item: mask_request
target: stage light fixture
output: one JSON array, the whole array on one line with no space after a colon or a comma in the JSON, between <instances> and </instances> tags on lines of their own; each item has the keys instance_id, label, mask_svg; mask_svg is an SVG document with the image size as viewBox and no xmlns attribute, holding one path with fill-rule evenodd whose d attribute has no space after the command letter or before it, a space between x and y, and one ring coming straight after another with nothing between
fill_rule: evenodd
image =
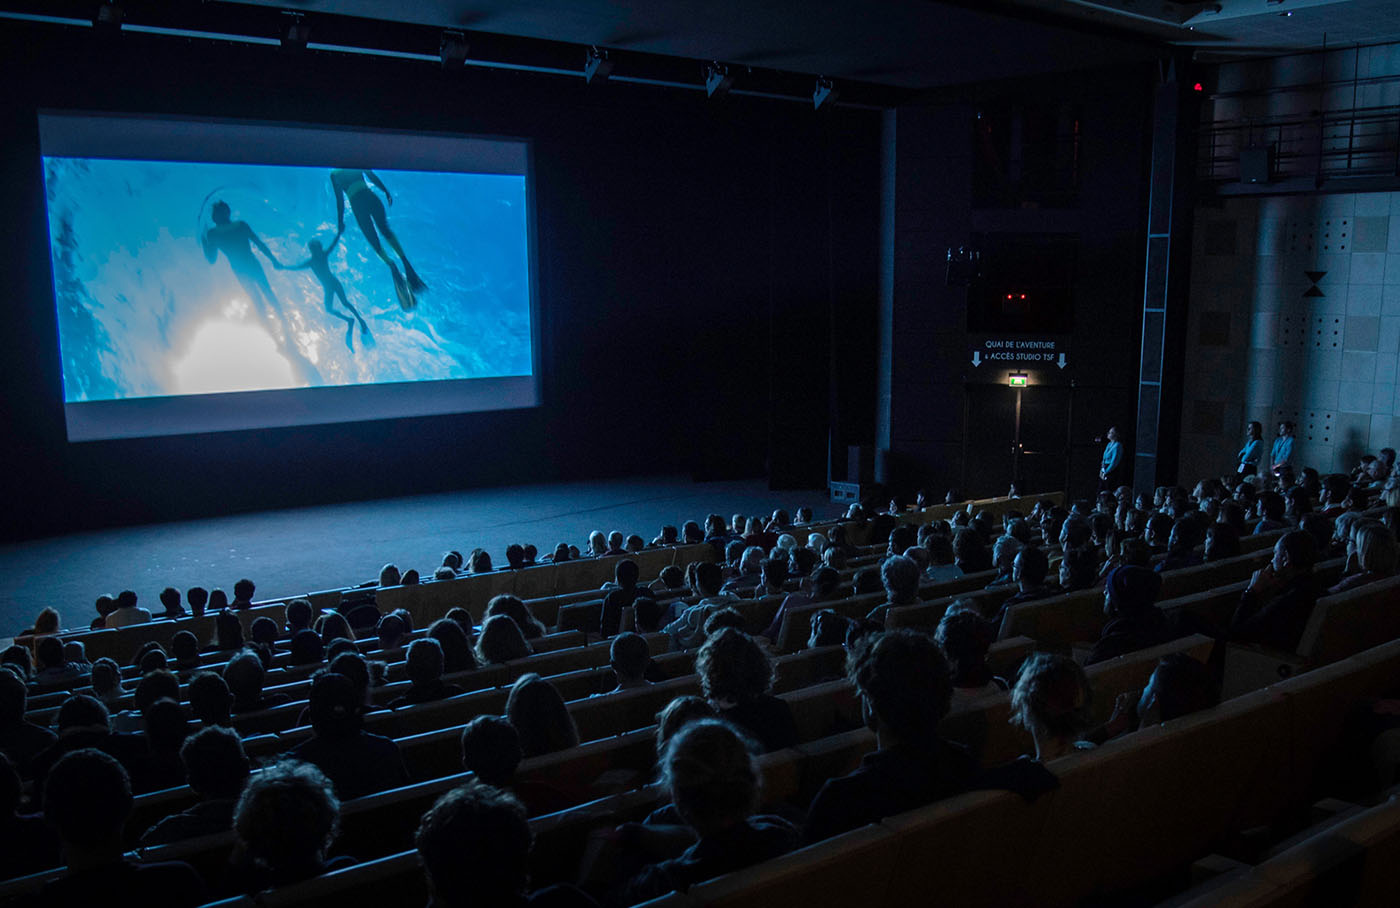
<instances>
[{"instance_id":1,"label":"stage light fixture","mask_svg":"<svg viewBox=\"0 0 1400 908\"><path fill-rule=\"evenodd\" d=\"M707 96L712 99L723 97L728 93L734 82L734 78L727 65L717 62L712 62L705 67L705 80Z\"/></svg>"},{"instance_id":2,"label":"stage light fixture","mask_svg":"<svg viewBox=\"0 0 1400 908\"><path fill-rule=\"evenodd\" d=\"M439 58L444 69L457 69L464 65L469 53L469 45L461 31L443 31L440 43Z\"/></svg>"},{"instance_id":3,"label":"stage light fixture","mask_svg":"<svg viewBox=\"0 0 1400 908\"><path fill-rule=\"evenodd\" d=\"M817 77L813 95L814 108L819 111L824 107L829 107L835 104L839 96L832 80L826 77Z\"/></svg>"},{"instance_id":4,"label":"stage light fixture","mask_svg":"<svg viewBox=\"0 0 1400 908\"><path fill-rule=\"evenodd\" d=\"M584 70L585 79L588 84L606 81L610 74L614 65L607 50L595 46L588 49Z\"/></svg>"},{"instance_id":5,"label":"stage light fixture","mask_svg":"<svg viewBox=\"0 0 1400 908\"><path fill-rule=\"evenodd\" d=\"M93 19L93 27L100 32L112 34L120 31L124 18L124 8L114 0L107 0L100 4Z\"/></svg>"},{"instance_id":6,"label":"stage light fixture","mask_svg":"<svg viewBox=\"0 0 1400 908\"><path fill-rule=\"evenodd\" d=\"M305 50L309 41L310 31L310 25L306 23L303 14L296 12L284 11L287 25L280 38L281 45L284 50L296 52Z\"/></svg>"}]
</instances>

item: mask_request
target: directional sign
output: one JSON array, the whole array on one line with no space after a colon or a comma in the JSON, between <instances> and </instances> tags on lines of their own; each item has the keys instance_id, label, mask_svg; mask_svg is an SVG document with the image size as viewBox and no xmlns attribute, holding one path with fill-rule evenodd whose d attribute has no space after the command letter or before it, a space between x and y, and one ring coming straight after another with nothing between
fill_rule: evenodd
<instances>
[{"instance_id":1,"label":"directional sign","mask_svg":"<svg viewBox=\"0 0 1400 908\"><path fill-rule=\"evenodd\" d=\"M979 367L989 364L998 365L1053 365L1062 369L1069 364L1069 346L1067 338L1056 336L1024 337L1018 336L981 336L975 335L970 337L972 366Z\"/></svg>"},{"instance_id":2,"label":"directional sign","mask_svg":"<svg viewBox=\"0 0 1400 908\"><path fill-rule=\"evenodd\" d=\"M1031 384L1056 383L1069 381L1073 360L1069 335L1005 335L971 334L969 340L967 381L1006 383L1008 372L1025 371L1032 373Z\"/></svg>"}]
</instances>

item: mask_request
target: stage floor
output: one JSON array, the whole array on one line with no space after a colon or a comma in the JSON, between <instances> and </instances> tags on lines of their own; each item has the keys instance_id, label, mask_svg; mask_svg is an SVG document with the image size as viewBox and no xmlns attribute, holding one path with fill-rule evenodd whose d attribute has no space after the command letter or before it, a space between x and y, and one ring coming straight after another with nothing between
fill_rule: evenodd
<instances>
[{"instance_id":1,"label":"stage floor","mask_svg":"<svg viewBox=\"0 0 1400 908\"><path fill-rule=\"evenodd\" d=\"M93 616L96 596L132 588L144 607L159 612L158 592L166 586L232 589L234 581L245 576L257 583L257 599L279 598L371 580L387 561L429 575L446 551L486 548L496 563L504 563L504 547L513 542L536 544L543 556L562 540L583 547L591 530L634 532L651 541L663 525L703 519L709 513L769 514L776 507L811 506L818 518L833 516L840 510L821 491L771 492L763 480L696 483L685 477L663 476L479 490L274 511L91 532L0 546L0 640L28 627L41 607L57 607L66 627L86 627Z\"/></svg>"}]
</instances>

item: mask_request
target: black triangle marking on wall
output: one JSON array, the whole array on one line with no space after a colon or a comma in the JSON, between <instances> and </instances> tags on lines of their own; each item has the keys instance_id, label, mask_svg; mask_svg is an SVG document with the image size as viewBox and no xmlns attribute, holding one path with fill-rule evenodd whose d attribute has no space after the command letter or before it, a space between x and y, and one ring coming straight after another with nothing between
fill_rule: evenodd
<instances>
[{"instance_id":1,"label":"black triangle marking on wall","mask_svg":"<svg viewBox=\"0 0 1400 908\"><path fill-rule=\"evenodd\" d=\"M1306 298L1325 297L1325 293L1318 287L1314 285L1306 291L1302 296Z\"/></svg>"},{"instance_id":2,"label":"black triangle marking on wall","mask_svg":"<svg viewBox=\"0 0 1400 908\"><path fill-rule=\"evenodd\" d=\"M1305 271L1305 275L1307 276L1311 283L1316 284L1320 282L1320 280L1329 272L1323 271Z\"/></svg>"}]
</instances>

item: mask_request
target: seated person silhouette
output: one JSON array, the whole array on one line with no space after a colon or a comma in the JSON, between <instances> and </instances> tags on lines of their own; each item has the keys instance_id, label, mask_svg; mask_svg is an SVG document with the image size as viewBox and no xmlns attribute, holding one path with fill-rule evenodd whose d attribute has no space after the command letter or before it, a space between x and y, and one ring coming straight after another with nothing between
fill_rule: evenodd
<instances>
[{"instance_id":1,"label":"seated person silhouette","mask_svg":"<svg viewBox=\"0 0 1400 908\"><path fill-rule=\"evenodd\" d=\"M301 372L303 381L311 386L323 383L316 368L300 353L285 326L281 304L269 284L265 273L253 251L254 247L275 266L282 267L272 252L245 221L231 219L231 207L221 199L213 203L210 213L215 225L202 233L201 244L207 261L212 265L217 261L218 253L222 251L252 304L259 309L271 329L270 333L280 352L288 358L293 368Z\"/></svg>"},{"instance_id":2,"label":"seated person silhouette","mask_svg":"<svg viewBox=\"0 0 1400 908\"><path fill-rule=\"evenodd\" d=\"M354 327L357 319L361 330L362 340L367 346L374 342L365 320L349 301L342 282L331 272L329 257L343 234L343 228L338 230L329 247L323 247L319 239L311 239L308 244L308 257L306 261L293 265L276 264L276 268L288 270L302 270L309 269L321 284L324 292L324 303L327 313L347 322L346 345L353 352ZM334 306L337 295L353 317L341 314Z\"/></svg>"},{"instance_id":3,"label":"seated person silhouette","mask_svg":"<svg viewBox=\"0 0 1400 908\"><path fill-rule=\"evenodd\" d=\"M336 197L338 233L344 230L345 203L347 199L363 235L374 251L389 267L400 305L405 310L411 310L417 306L416 294L426 291L426 286L409 262L398 238L388 224L384 204L370 188L370 183L384 193L385 199L390 206L393 202L391 193L373 171L357 169L334 169L329 176ZM403 274L384 249L380 239L380 234L402 261L404 267Z\"/></svg>"}]
</instances>

